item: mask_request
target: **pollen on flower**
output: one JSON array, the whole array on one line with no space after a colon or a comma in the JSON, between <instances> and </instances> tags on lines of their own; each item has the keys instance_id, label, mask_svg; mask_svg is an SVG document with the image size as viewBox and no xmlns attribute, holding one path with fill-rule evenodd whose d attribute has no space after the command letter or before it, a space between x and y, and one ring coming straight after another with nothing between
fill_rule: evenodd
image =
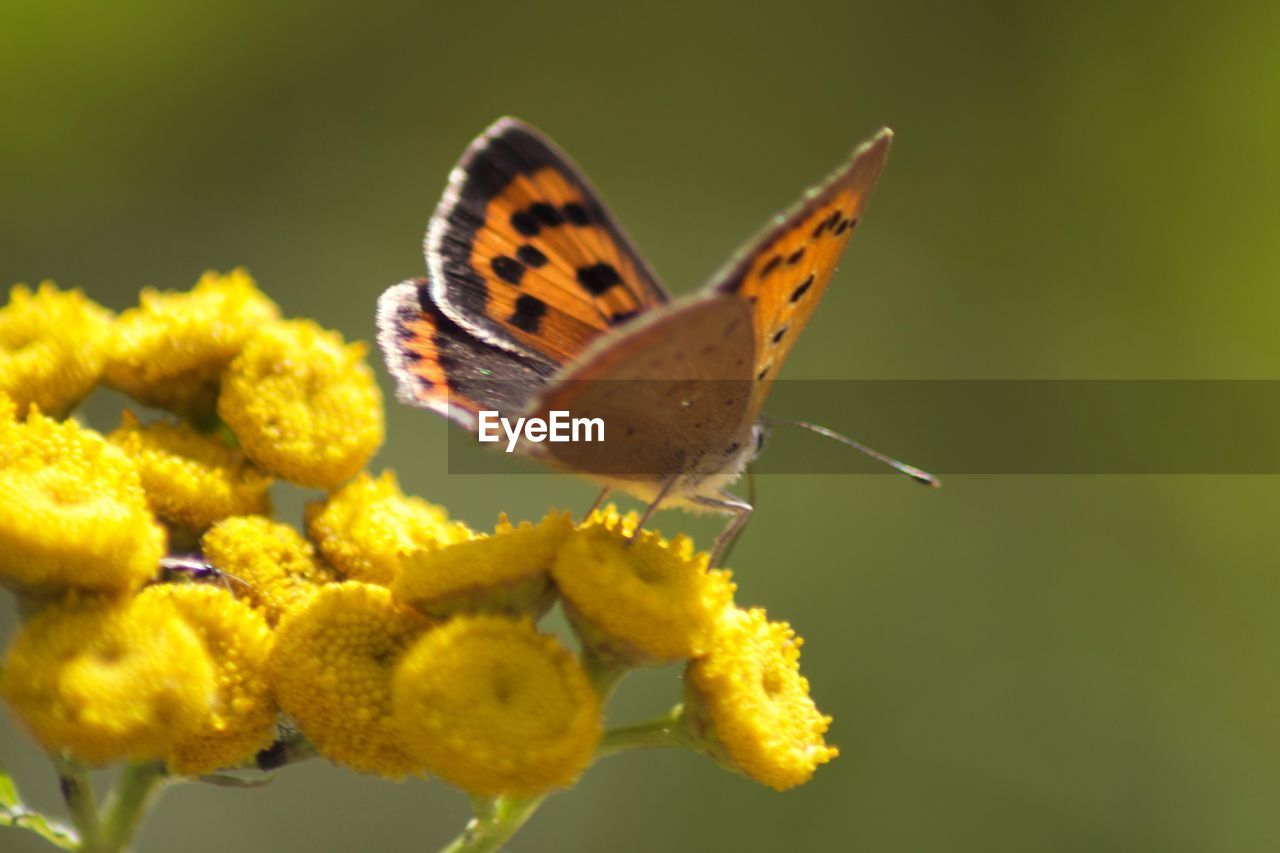
<instances>
[{"instance_id":1,"label":"pollen on flower","mask_svg":"<svg viewBox=\"0 0 1280 853\"><path fill-rule=\"evenodd\" d=\"M107 383L145 404L165 408L203 422L212 413L218 391L220 374L258 328L279 318L279 308L260 292L247 272L239 268L225 275L207 271L192 290L185 292L142 290L140 306L121 313L116 323L105 373Z\"/></svg>"},{"instance_id":2,"label":"pollen on flower","mask_svg":"<svg viewBox=\"0 0 1280 853\"><path fill-rule=\"evenodd\" d=\"M325 331L311 321L297 320L268 324L252 337L224 374L217 412L233 431L248 457L268 472L303 486L331 489L357 474L381 445L384 433L382 398L372 372L364 358L368 348L362 343L346 345L338 332Z\"/></svg>"},{"instance_id":3,"label":"pollen on flower","mask_svg":"<svg viewBox=\"0 0 1280 853\"><path fill-rule=\"evenodd\" d=\"M323 756L353 769L395 779L420 771L423 765L406 752L404 738L392 715L391 679L404 653L430 624L419 614L394 602L387 588L352 580L324 588L307 607L291 613L278 627L271 662L272 680L280 704Z\"/></svg>"},{"instance_id":4,"label":"pollen on flower","mask_svg":"<svg viewBox=\"0 0 1280 853\"><path fill-rule=\"evenodd\" d=\"M272 479L251 464L241 453L183 423L157 422L144 426L126 409L119 427L107 439L128 453L136 463L151 507L159 517L176 525L201 533L216 522L232 515L269 514L271 510L269 491Z\"/></svg>"},{"instance_id":5,"label":"pollen on flower","mask_svg":"<svg viewBox=\"0 0 1280 853\"><path fill-rule=\"evenodd\" d=\"M155 599L82 598L73 595L47 607L21 626L6 656L0 689L11 708L37 741L51 751L66 751L81 761L97 765L121 759L142 760L161 758L175 741L186 736L208 716L217 694L214 666L198 636L170 607Z\"/></svg>"},{"instance_id":6,"label":"pollen on flower","mask_svg":"<svg viewBox=\"0 0 1280 853\"><path fill-rule=\"evenodd\" d=\"M276 735L277 710L267 670L273 635L261 615L220 586L193 584L161 584L148 587L137 597L141 600L154 599L169 607L198 636L214 668L215 692L208 714L194 721L192 731L172 743L165 754L170 772L193 777L240 764L271 743Z\"/></svg>"},{"instance_id":7,"label":"pollen on flower","mask_svg":"<svg viewBox=\"0 0 1280 853\"><path fill-rule=\"evenodd\" d=\"M708 554L694 552L692 540L682 535L668 541L652 531L643 530L630 541L626 535L635 525L610 507L603 513L597 514L569 535L554 561L552 575L585 642L595 650L638 663L658 663L690 658L706 650L715 624L722 611L731 604L735 588L727 571L708 569Z\"/></svg>"},{"instance_id":8,"label":"pollen on flower","mask_svg":"<svg viewBox=\"0 0 1280 853\"><path fill-rule=\"evenodd\" d=\"M201 541L204 558L219 570L238 580L237 591L242 587L252 604L261 611L270 625L275 625L284 614L306 605L323 586L336 580L335 573L316 559L313 546L292 527L261 516L233 516L219 522L207 531Z\"/></svg>"},{"instance_id":9,"label":"pollen on flower","mask_svg":"<svg viewBox=\"0 0 1280 853\"><path fill-rule=\"evenodd\" d=\"M425 769L474 795L530 795L572 783L591 762L601 735L601 703L577 659L552 637L538 633L528 620L517 621L495 616L459 616L422 636L397 669L393 690L394 709L406 749Z\"/></svg>"},{"instance_id":10,"label":"pollen on flower","mask_svg":"<svg viewBox=\"0 0 1280 853\"><path fill-rule=\"evenodd\" d=\"M447 615L454 612L476 610L536 614L550 606L553 592L548 572L563 542L573 529L569 514L551 512L537 526L526 522L514 527L503 514L492 536L481 536L433 550L422 550L408 556L391 588L395 597L430 615Z\"/></svg>"},{"instance_id":11,"label":"pollen on flower","mask_svg":"<svg viewBox=\"0 0 1280 853\"><path fill-rule=\"evenodd\" d=\"M799 651L802 641L786 622L769 622L763 610L730 608L719 619L710 652L688 664L686 675L686 708L697 730L717 757L755 780L781 791L809 781L817 766L837 757L838 749L825 743L824 736L832 720L819 712L809 694L809 683L799 672Z\"/></svg>"},{"instance_id":12,"label":"pollen on flower","mask_svg":"<svg viewBox=\"0 0 1280 853\"><path fill-rule=\"evenodd\" d=\"M10 396L21 415L33 404L43 411L63 415L92 389L103 370L111 329L111 312L88 299L78 290L61 291L51 282L45 281L33 292L22 284L11 289L9 303L0 310L0 391Z\"/></svg>"},{"instance_id":13,"label":"pollen on flower","mask_svg":"<svg viewBox=\"0 0 1280 853\"><path fill-rule=\"evenodd\" d=\"M308 533L324 557L347 578L385 585L393 581L406 557L471 538L472 534L465 524L450 521L445 510L418 497L403 494L392 471L386 470L376 480L363 472L337 491L307 507L306 518Z\"/></svg>"},{"instance_id":14,"label":"pollen on flower","mask_svg":"<svg viewBox=\"0 0 1280 853\"><path fill-rule=\"evenodd\" d=\"M134 590L155 573L166 546L165 532L152 516L133 460L98 434L73 422L57 422L32 410L25 422L0 423L0 584L19 587L74 588L111 591Z\"/></svg>"}]
</instances>

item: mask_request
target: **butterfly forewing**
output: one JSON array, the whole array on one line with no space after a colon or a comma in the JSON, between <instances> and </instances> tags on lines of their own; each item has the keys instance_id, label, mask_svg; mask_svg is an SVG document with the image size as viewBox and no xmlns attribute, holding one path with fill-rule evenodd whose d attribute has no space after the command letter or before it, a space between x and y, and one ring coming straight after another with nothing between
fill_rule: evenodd
<instances>
[{"instance_id":1,"label":"butterfly forewing","mask_svg":"<svg viewBox=\"0 0 1280 853\"><path fill-rule=\"evenodd\" d=\"M850 161L817 189L809 192L799 203L738 254L711 286L719 292L736 295L750 306L756 343L750 416L757 416L773 381L830 282L886 161L892 135L886 128L856 150Z\"/></svg>"},{"instance_id":2,"label":"butterfly forewing","mask_svg":"<svg viewBox=\"0 0 1280 853\"><path fill-rule=\"evenodd\" d=\"M433 300L450 319L487 341L552 367L574 360L596 338L669 299L664 290L579 169L544 136L518 120L501 119L473 142L452 174L450 184L428 230L426 248Z\"/></svg>"}]
</instances>

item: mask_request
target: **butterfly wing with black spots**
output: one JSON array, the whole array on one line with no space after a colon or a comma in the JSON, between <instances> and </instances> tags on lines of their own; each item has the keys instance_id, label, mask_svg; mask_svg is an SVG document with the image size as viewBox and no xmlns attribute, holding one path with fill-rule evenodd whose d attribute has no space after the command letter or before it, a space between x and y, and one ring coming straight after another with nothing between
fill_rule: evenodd
<instances>
[{"instance_id":1,"label":"butterfly wing with black spots","mask_svg":"<svg viewBox=\"0 0 1280 853\"><path fill-rule=\"evenodd\" d=\"M539 132L517 120L504 117L473 142L451 174L450 183L427 231L426 246L432 300L450 320L486 341L551 368L573 361L597 337L668 301L666 292L578 167Z\"/></svg>"}]
</instances>

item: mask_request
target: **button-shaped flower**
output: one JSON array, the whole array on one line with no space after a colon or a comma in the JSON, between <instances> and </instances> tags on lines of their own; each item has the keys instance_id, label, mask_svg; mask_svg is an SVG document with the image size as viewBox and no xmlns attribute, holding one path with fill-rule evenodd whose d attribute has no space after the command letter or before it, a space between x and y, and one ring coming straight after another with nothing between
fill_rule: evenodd
<instances>
[{"instance_id":1,"label":"button-shaped flower","mask_svg":"<svg viewBox=\"0 0 1280 853\"><path fill-rule=\"evenodd\" d=\"M238 594L243 592L251 603L261 611L270 625L275 625L284 614L306 605L323 586L336 580L334 573L316 559L312 545L290 526L261 516L233 516L218 523L205 534L201 541L204 558L220 571L230 576Z\"/></svg>"},{"instance_id":2,"label":"button-shaped flower","mask_svg":"<svg viewBox=\"0 0 1280 853\"><path fill-rule=\"evenodd\" d=\"M105 375L107 383L145 404L165 408L203 423L213 412L222 371L262 325L278 319L279 307L259 291L252 279L242 268L226 275L208 271L190 292L142 290L140 306L122 313L116 323Z\"/></svg>"},{"instance_id":3,"label":"button-shaped flower","mask_svg":"<svg viewBox=\"0 0 1280 853\"><path fill-rule=\"evenodd\" d=\"M189 583L151 585L137 597L141 600L155 599L167 605L198 637L213 666L215 691L208 715L196 721L192 731L170 745L165 756L169 770L180 775L197 776L242 763L275 740L278 711L271 690L267 668L273 635L261 615L220 586Z\"/></svg>"},{"instance_id":4,"label":"button-shaped flower","mask_svg":"<svg viewBox=\"0 0 1280 853\"><path fill-rule=\"evenodd\" d=\"M421 770L421 763L407 753L401 731L392 716L392 677L404 653L430 624L420 614L395 602L385 587L353 581L327 586L305 607L287 616L278 627L271 662L272 679L279 702L321 754L352 769L396 779Z\"/></svg>"},{"instance_id":5,"label":"button-shaped flower","mask_svg":"<svg viewBox=\"0 0 1280 853\"><path fill-rule=\"evenodd\" d=\"M115 591L136 589L156 572L166 544L165 532L151 514L134 461L95 432L72 422L58 422L33 411L24 422L0 421L0 584L17 587L74 588Z\"/></svg>"},{"instance_id":6,"label":"button-shaped flower","mask_svg":"<svg viewBox=\"0 0 1280 853\"><path fill-rule=\"evenodd\" d=\"M769 622L763 610L729 608L718 622L709 652L688 664L686 675L686 709L694 729L716 757L755 780L781 791L809 781L817 766L837 757L838 749L825 743L824 736L832 720L819 712L809 694L809 683L799 672L799 651L802 641L786 622Z\"/></svg>"},{"instance_id":7,"label":"button-shaped flower","mask_svg":"<svg viewBox=\"0 0 1280 853\"><path fill-rule=\"evenodd\" d=\"M0 310L0 392L10 395L22 415L32 403L48 413L63 415L91 390L102 372L111 333L111 313L85 297L79 290L61 291L51 282L43 282L34 293L27 286L17 285L11 290L9 303Z\"/></svg>"},{"instance_id":8,"label":"button-shaped flower","mask_svg":"<svg viewBox=\"0 0 1280 853\"><path fill-rule=\"evenodd\" d=\"M463 523L449 521L446 510L417 497L403 494L392 471L386 470L376 480L363 472L340 489L322 500L309 504L306 511L307 531L322 555L347 578L387 585L394 580L405 558L470 538L472 534Z\"/></svg>"},{"instance_id":9,"label":"button-shaped flower","mask_svg":"<svg viewBox=\"0 0 1280 853\"><path fill-rule=\"evenodd\" d=\"M591 761L601 734L601 704L578 659L551 637L537 632L528 620L517 621L495 616L458 616L422 637L397 669L393 692L395 717L403 733L403 745L425 769L476 796L529 795L571 784Z\"/></svg>"},{"instance_id":10,"label":"button-shaped flower","mask_svg":"<svg viewBox=\"0 0 1280 853\"><path fill-rule=\"evenodd\" d=\"M628 539L636 521L608 508L568 535L553 565L552 574L567 605L567 613L591 651L633 663L663 663L692 657L707 650L714 625L722 611L731 604L735 588L727 571L708 569L708 554L694 552L692 540L682 535L667 541L655 532L643 530Z\"/></svg>"},{"instance_id":11,"label":"button-shaped flower","mask_svg":"<svg viewBox=\"0 0 1280 853\"><path fill-rule=\"evenodd\" d=\"M233 431L248 457L269 473L305 486L328 489L337 487L360 471L382 443L384 432L382 397L372 372L364 359L368 347L362 343L346 345L339 333L324 330L311 321L297 320L268 324L253 336L225 372L217 412Z\"/></svg>"},{"instance_id":12,"label":"button-shaped flower","mask_svg":"<svg viewBox=\"0 0 1280 853\"><path fill-rule=\"evenodd\" d=\"M83 762L98 764L122 759L141 760L161 758L174 742L190 734L208 715L217 695L214 668L199 637L167 603L154 598L85 599L75 595L49 606L23 624L7 652L0 689L12 709L38 742L51 751L66 751Z\"/></svg>"},{"instance_id":13,"label":"button-shaped flower","mask_svg":"<svg viewBox=\"0 0 1280 853\"><path fill-rule=\"evenodd\" d=\"M396 598L430 615L442 616L461 611L479 611L537 615L549 608L554 597L549 570L563 542L573 529L568 513L551 512L537 526L524 521L515 527L502 515L492 536L481 536L432 550L422 550L408 556L391 588Z\"/></svg>"},{"instance_id":14,"label":"button-shaped flower","mask_svg":"<svg viewBox=\"0 0 1280 853\"><path fill-rule=\"evenodd\" d=\"M158 517L199 534L221 519L234 515L269 514L271 510L269 491L271 478L251 464L242 454L209 435L199 432L186 423L156 422L143 426L131 412L125 411L119 427L107 439L125 451L136 463L150 505Z\"/></svg>"}]
</instances>

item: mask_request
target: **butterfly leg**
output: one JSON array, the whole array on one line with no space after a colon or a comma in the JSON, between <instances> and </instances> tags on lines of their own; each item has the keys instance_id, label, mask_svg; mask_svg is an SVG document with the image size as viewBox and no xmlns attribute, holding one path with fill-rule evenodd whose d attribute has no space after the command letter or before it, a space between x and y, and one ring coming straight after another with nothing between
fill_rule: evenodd
<instances>
[{"instance_id":1,"label":"butterfly leg","mask_svg":"<svg viewBox=\"0 0 1280 853\"><path fill-rule=\"evenodd\" d=\"M717 497L697 497L693 501L702 507L733 515L715 541L710 561L711 567L721 567L753 513L753 505L727 493Z\"/></svg>"},{"instance_id":2,"label":"butterfly leg","mask_svg":"<svg viewBox=\"0 0 1280 853\"><path fill-rule=\"evenodd\" d=\"M584 516L584 520L588 518L595 512L602 507L605 501L611 492L611 487L606 486L601 492Z\"/></svg>"},{"instance_id":3,"label":"butterfly leg","mask_svg":"<svg viewBox=\"0 0 1280 853\"><path fill-rule=\"evenodd\" d=\"M648 521L657 510L662 502L670 492L678 480L678 477L673 477L664 483L657 494L647 507L636 525L635 529L629 538L628 544L634 541L636 537Z\"/></svg>"}]
</instances>

